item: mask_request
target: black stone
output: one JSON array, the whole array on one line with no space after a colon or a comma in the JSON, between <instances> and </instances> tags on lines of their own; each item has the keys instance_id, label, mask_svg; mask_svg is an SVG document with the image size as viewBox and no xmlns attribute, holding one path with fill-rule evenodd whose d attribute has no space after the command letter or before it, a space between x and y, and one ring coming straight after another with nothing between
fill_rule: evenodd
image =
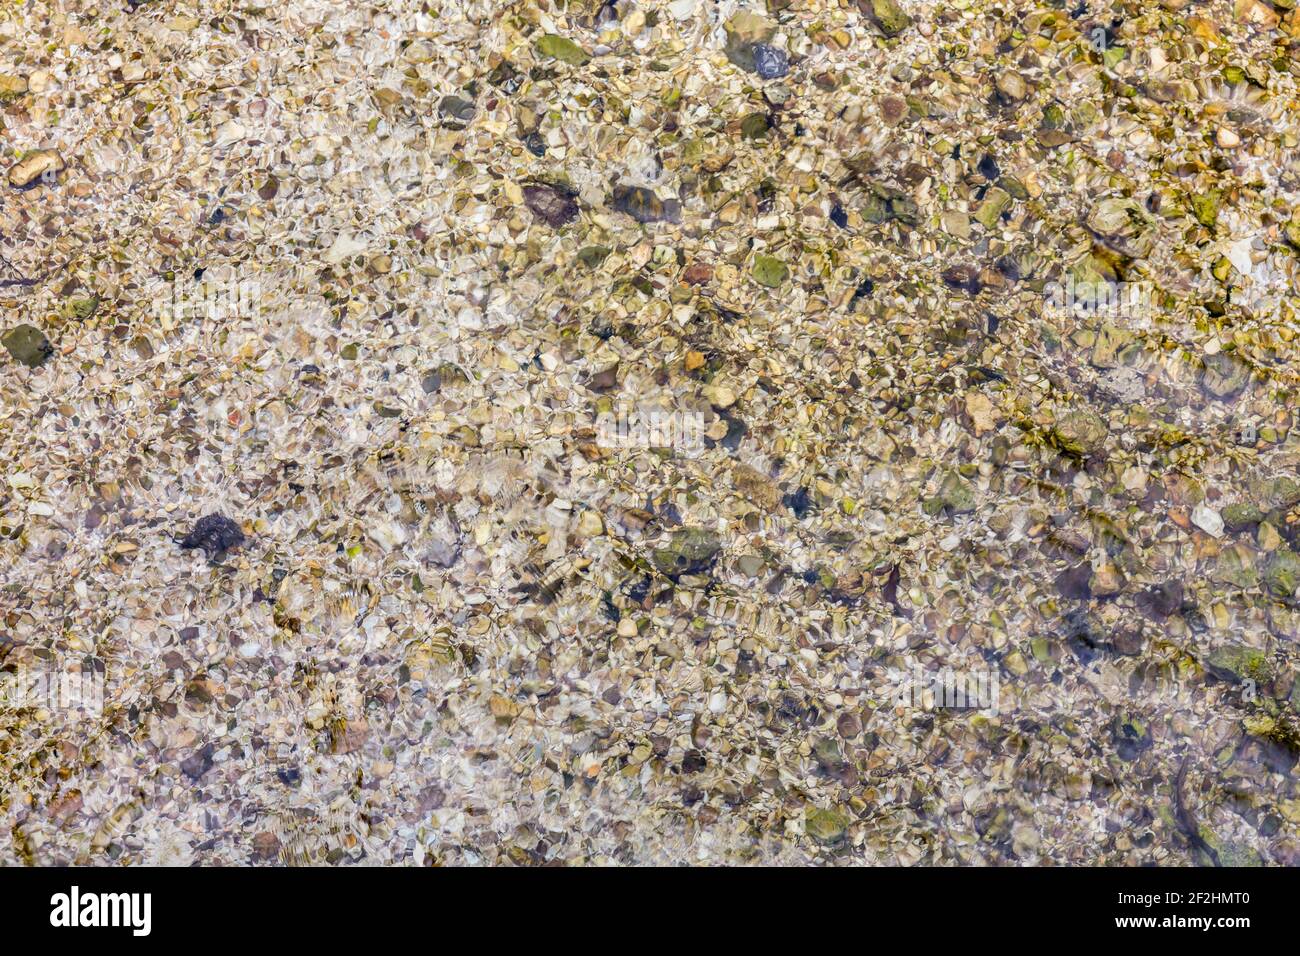
<instances>
[{"instance_id":1,"label":"black stone","mask_svg":"<svg viewBox=\"0 0 1300 956\"><path fill-rule=\"evenodd\" d=\"M1173 580L1153 585L1138 594L1135 602L1139 610L1154 618L1161 619L1166 618L1180 610L1183 602L1183 586L1180 581Z\"/></svg>"},{"instance_id":2,"label":"black stone","mask_svg":"<svg viewBox=\"0 0 1300 956\"><path fill-rule=\"evenodd\" d=\"M624 185L616 185L613 192L612 207L618 212L623 213L642 223L665 221L676 223L680 222L681 210L680 202L676 199L660 200L652 190L642 187L635 187Z\"/></svg>"},{"instance_id":3,"label":"black stone","mask_svg":"<svg viewBox=\"0 0 1300 956\"><path fill-rule=\"evenodd\" d=\"M525 204L534 215L545 222L553 228L558 228L577 218L579 211L579 207L575 197L577 193L565 188L544 183L536 183L525 186L523 190Z\"/></svg>"},{"instance_id":4,"label":"black stone","mask_svg":"<svg viewBox=\"0 0 1300 956\"><path fill-rule=\"evenodd\" d=\"M706 765L706 761L702 753L698 750L693 749L687 752L684 757L682 763L682 769L683 773L696 773L705 769Z\"/></svg>"},{"instance_id":5,"label":"black stone","mask_svg":"<svg viewBox=\"0 0 1300 956\"><path fill-rule=\"evenodd\" d=\"M1077 600L1087 600L1091 595L1090 585L1091 569L1089 563L1085 562L1061 572L1055 579L1055 585L1058 592L1063 598Z\"/></svg>"},{"instance_id":6,"label":"black stone","mask_svg":"<svg viewBox=\"0 0 1300 956\"><path fill-rule=\"evenodd\" d=\"M523 79L520 73L508 61L504 61L494 68L488 76L488 82L508 95L513 95L521 87Z\"/></svg>"},{"instance_id":7,"label":"black stone","mask_svg":"<svg viewBox=\"0 0 1300 956\"><path fill-rule=\"evenodd\" d=\"M180 767L184 774L194 780L200 779L213 765L212 755L213 749L210 744L181 761Z\"/></svg>"},{"instance_id":8,"label":"black stone","mask_svg":"<svg viewBox=\"0 0 1300 956\"><path fill-rule=\"evenodd\" d=\"M971 295L977 295L982 287L977 271L971 266L962 264L952 266L942 271L942 279L952 289L964 291Z\"/></svg>"},{"instance_id":9,"label":"black stone","mask_svg":"<svg viewBox=\"0 0 1300 956\"><path fill-rule=\"evenodd\" d=\"M245 537L238 524L223 515L215 513L200 518L188 535L180 541L180 546L185 549L201 548L210 562L220 561L228 550L241 546L245 542Z\"/></svg>"},{"instance_id":10,"label":"black stone","mask_svg":"<svg viewBox=\"0 0 1300 956\"><path fill-rule=\"evenodd\" d=\"M813 500L807 487L800 487L796 492L784 495L782 501L794 514L796 518L802 521L812 509Z\"/></svg>"},{"instance_id":11,"label":"black stone","mask_svg":"<svg viewBox=\"0 0 1300 956\"><path fill-rule=\"evenodd\" d=\"M546 152L546 146L545 142L539 133L535 131L526 136L523 140L525 147L534 155L538 157L544 156Z\"/></svg>"}]
</instances>

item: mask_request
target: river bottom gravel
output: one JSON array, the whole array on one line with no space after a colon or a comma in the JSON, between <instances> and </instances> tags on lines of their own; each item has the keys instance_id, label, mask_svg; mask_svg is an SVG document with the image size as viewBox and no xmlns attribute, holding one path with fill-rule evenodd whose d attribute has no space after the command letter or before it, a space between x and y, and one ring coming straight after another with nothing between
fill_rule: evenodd
<instances>
[{"instance_id":1,"label":"river bottom gravel","mask_svg":"<svg viewBox=\"0 0 1300 956\"><path fill-rule=\"evenodd\" d=\"M1300 271L1300 15L1291 1L570 0L541 2L13 0L0 5L0 843L0 864L547 864L1300 865L1300 450L1296 303Z\"/></svg>"}]
</instances>

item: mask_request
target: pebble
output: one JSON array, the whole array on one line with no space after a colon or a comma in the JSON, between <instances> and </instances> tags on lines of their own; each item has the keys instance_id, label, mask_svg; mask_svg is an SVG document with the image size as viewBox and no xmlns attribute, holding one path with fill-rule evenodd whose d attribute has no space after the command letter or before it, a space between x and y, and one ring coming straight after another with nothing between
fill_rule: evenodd
<instances>
[{"instance_id":1,"label":"pebble","mask_svg":"<svg viewBox=\"0 0 1300 956\"><path fill-rule=\"evenodd\" d=\"M1216 135L1217 144L1221 147L1227 149L1231 149L1240 145L1241 140L1237 133L1227 127L1220 127Z\"/></svg>"},{"instance_id":2,"label":"pebble","mask_svg":"<svg viewBox=\"0 0 1300 956\"><path fill-rule=\"evenodd\" d=\"M1213 537L1218 538L1222 536L1224 531L1224 522L1218 511L1203 504L1194 508L1191 515L1192 523Z\"/></svg>"},{"instance_id":3,"label":"pebble","mask_svg":"<svg viewBox=\"0 0 1300 956\"><path fill-rule=\"evenodd\" d=\"M31 324L21 324L5 332L0 338L0 342L14 360L30 368L40 367L53 353L53 348L44 333Z\"/></svg>"},{"instance_id":4,"label":"pebble","mask_svg":"<svg viewBox=\"0 0 1300 956\"><path fill-rule=\"evenodd\" d=\"M10 185L17 189L36 185L38 180L51 183L54 177L65 168L65 162L59 152L54 150L39 150L30 154L9 169L8 178Z\"/></svg>"},{"instance_id":5,"label":"pebble","mask_svg":"<svg viewBox=\"0 0 1300 956\"><path fill-rule=\"evenodd\" d=\"M1022 76L1017 72L1008 70L999 75L996 82L997 92L1004 103L1014 103L1024 99L1028 94L1028 88Z\"/></svg>"},{"instance_id":6,"label":"pebble","mask_svg":"<svg viewBox=\"0 0 1300 956\"><path fill-rule=\"evenodd\" d=\"M764 43L754 43L753 48L755 70L761 78L770 80L786 76L789 72L789 58L785 51Z\"/></svg>"},{"instance_id":7,"label":"pebble","mask_svg":"<svg viewBox=\"0 0 1300 956\"><path fill-rule=\"evenodd\" d=\"M578 218L579 208L574 191L548 183L534 183L523 186L524 203L533 215L553 228L559 228Z\"/></svg>"},{"instance_id":8,"label":"pebble","mask_svg":"<svg viewBox=\"0 0 1300 956\"><path fill-rule=\"evenodd\" d=\"M238 524L220 513L212 513L198 520L190 531L179 543L183 549L202 549L209 561L215 563L223 559L227 552L244 544L245 536Z\"/></svg>"}]
</instances>

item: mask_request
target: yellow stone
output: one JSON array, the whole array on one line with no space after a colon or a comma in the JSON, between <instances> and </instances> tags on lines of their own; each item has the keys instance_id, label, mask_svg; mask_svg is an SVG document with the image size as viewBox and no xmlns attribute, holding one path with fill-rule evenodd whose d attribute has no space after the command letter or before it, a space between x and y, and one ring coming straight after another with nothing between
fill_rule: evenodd
<instances>
[{"instance_id":1,"label":"yellow stone","mask_svg":"<svg viewBox=\"0 0 1300 956\"><path fill-rule=\"evenodd\" d=\"M710 384L703 389L704 397L717 407L726 408L735 403L737 397L731 389L724 385Z\"/></svg>"},{"instance_id":2,"label":"yellow stone","mask_svg":"<svg viewBox=\"0 0 1300 956\"><path fill-rule=\"evenodd\" d=\"M1290 822L1294 824L1300 825L1300 800L1284 800L1279 803L1279 809L1284 817Z\"/></svg>"},{"instance_id":3,"label":"yellow stone","mask_svg":"<svg viewBox=\"0 0 1300 956\"><path fill-rule=\"evenodd\" d=\"M9 183L17 189L32 184L39 178L55 175L64 168L64 161L58 152L53 150L41 150L32 153L9 170Z\"/></svg>"},{"instance_id":4,"label":"yellow stone","mask_svg":"<svg viewBox=\"0 0 1300 956\"><path fill-rule=\"evenodd\" d=\"M580 535L590 537L600 535L605 531L601 516L594 510L588 509L583 511L578 520L577 529Z\"/></svg>"}]
</instances>

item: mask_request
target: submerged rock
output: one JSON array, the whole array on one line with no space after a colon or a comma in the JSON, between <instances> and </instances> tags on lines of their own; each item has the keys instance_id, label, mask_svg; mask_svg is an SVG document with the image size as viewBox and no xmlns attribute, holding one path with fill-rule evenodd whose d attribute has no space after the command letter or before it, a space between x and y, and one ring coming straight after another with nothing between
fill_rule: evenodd
<instances>
[{"instance_id":1,"label":"submerged rock","mask_svg":"<svg viewBox=\"0 0 1300 956\"><path fill-rule=\"evenodd\" d=\"M933 517L946 510L950 514L968 513L975 509L976 501L976 492L973 485L956 472L952 471L946 474L936 495L928 499L924 505L924 511Z\"/></svg>"},{"instance_id":2,"label":"submerged rock","mask_svg":"<svg viewBox=\"0 0 1300 956\"><path fill-rule=\"evenodd\" d=\"M182 549L202 549L210 562L220 561L228 551L244 544L245 536L237 523L222 514L214 513L201 518L180 542Z\"/></svg>"},{"instance_id":3,"label":"submerged rock","mask_svg":"<svg viewBox=\"0 0 1300 956\"><path fill-rule=\"evenodd\" d=\"M1266 563L1263 570L1263 583L1271 595L1282 600L1290 600L1300 595L1300 556L1289 549L1283 548L1274 552Z\"/></svg>"},{"instance_id":4,"label":"submerged rock","mask_svg":"<svg viewBox=\"0 0 1300 956\"><path fill-rule=\"evenodd\" d=\"M475 117L476 108L473 101L457 96L445 96L439 104L439 111L448 125L456 125L462 127Z\"/></svg>"},{"instance_id":5,"label":"submerged rock","mask_svg":"<svg viewBox=\"0 0 1300 956\"><path fill-rule=\"evenodd\" d=\"M1059 447L1064 451L1083 457L1088 457L1103 449L1108 433L1108 428L1104 419L1089 409L1077 408L1062 414L1056 421L1053 433Z\"/></svg>"},{"instance_id":6,"label":"submerged rock","mask_svg":"<svg viewBox=\"0 0 1300 956\"><path fill-rule=\"evenodd\" d=\"M579 210L575 191L564 187L547 183L533 183L523 187L524 203L535 216L554 228L559 228L570 222L578 216Z\"/></svg>"},{"instance_id":7,"label":"submerged rock","mask_svg":"<svg viewBox=\"0 0 1300 956\"><path fill-rule=\"evenodd\" d=\"M867 189L861 210L864 221L878 225L895 219L908 225L915 226L919 220L919 209L912 197L902 190L861 174L855 164L856 160L850 160L845 162Z\"/></svg>"},{"instance_id":8,"label":"submerged rock","mask_svg":"<svg viewBox=\"0 0 1300 956\"><path fill-rule=\"evenodd\" d=\"M1121 593L1127 584L1126 578L1119 566L1113 560L1100 561L1092 571L1090 579L1090 589L1092 596L1100 598L1108 598L1113 597Z\"/></svg>"},{"instance_id":9,"label":"submerged rock","mask_svg":"<svg viewBox=\"0 0 1300 956\"><path fill-rule=\"evenodd\" d=\"M829 844L837 842L843 838L849 823L849 817L844 813L833 809L814 807L808 807L805 811L805 832L812 838L820 843Z\"/></svg>"},{"instance_id":10,"label":"submerged rock","mask_svg":"<svg viewBox=\"0 0 1300 956\"><path fill-rule=\"evenodd\" d=\"M1219 399L1227 399L1239 394L1249 383L1251 375L1251 368L1245 360L1232 353L1220 352L1206 357L1202 377L1202 383L1208 393Z\"/></svg>"},{"instance_id":11,"label":"submerged rock","mask_svg":"<svg viewBox=\"0 0 1300 956\"><path fill-rule=\"evenodd\" d=\"M70 298L60 310L62 315L69 320L80 321L87 321L95 315L100 305L100 300L98 296Z\"/></svg>"},{"instance_id":12,"label":"submerged rock","mask_svg":"<svg viewBox=\"0 0 1300 956\"><path fill-rule=\"evenodd\" d=\"M1217 225L1221 196L1217 191L1194 195L1191 199L1191 206L1194 217L1203 226L1212 229Z\"/></svg>"},{"instance_id":13,"label":"submerged rock","mask_svg":"<svg viewBox=\"0 0 1300 956\"><path fill-rule=\"evenodd\" d=\"M1107 198L1094 205L1087 219L1086 225L1101 241L1116 252L1130 258L1142 258L1150 253L1154 240L1154 222L1138 202L1126 198Z\"/></svg>"},{"instance_id":14,"label":"submerged rock","mask_svg":"<svg viewBox=\"0 0 1300 956\"><path fill-rule=\"evenodd\" d=\"M654 551L652 556L653 564L662 573L671 575L700 573L709 569L713 564L721 548L721 541L717 533L703 528L683 528L675 531L667 545Z\"/></svg>"},{"instance_id":15,"label":"submerged rock","mask_svg":"<svg viewBox=\"0 0 1300 956\"><path fill-rule=\"evenodd\" d=\"M538 52L544 56L550 57L571 65L578 66L584 65L591 59L584 49L573 41L555 34L546 34L537 40L535 45Z\"/></svg>"},{"instance_id":16,"label":"submerged rock","mask_svg":"<svg viewBox=\"0 0 1300 956\"><path fill-rule=\"evenodd\" d=\"M906 13L895 0L858 0L858 7L871 18L886 37L894 37L903 32L913 22L911 16Z\"/></svg>"},{"instance_id":17,"label":"submerged rock","mask_svg":"<svg viewBox=\"0 0 1300 956\"><path fill-rule=\"evenodd\" d=\"M56 150L40 150L32 153L10 168L8 175L10 185L16 188L24 188L37 185L39 180L49 180L66 167L62 157Z\"/></svg>"},{"instance_id":18,"label":"submerged rock","mask_svg":"<svg viewBox=\"0 0 1300 956\"><path fill-rule=\"evenodd\" d=\"M642 224L663 221L674 223L680 222L681 210L680 204L676 199L660 200L655 192L647 188L619 185L614 188L612 204L615 210L630 216Z\"/></svg>"},{"instance_id":19,"label":"submerged rock","mask_svg":"<svg viewBox=\"0 0 1300 956\"><path fill-rule=\"evenodd\" d=\"M727 37L724 51L731 62L740 68L750 72L759 72L758 61L760 55L756 47L763 46L769 50L773 49L770 44L776 33L777 25L767 18L749 11L742 11L731 17L723 26Z\"/></svg>"},{"instance_id":20,"label":"submerged rock","mask_svg":"<svg viewBox=\"0 0 1300 956\"><path fill-rule=\"evenodd\" d=\"M1212 651L1203 661L1205 668L1220 679L1236 683L1246 679L1254 680L1258 683L1264 683L1270 677L1267 657L1261 650L1241 645L1228 645Z\"/></svg>"},{"instance_id":21,"label":"submerged rock","mask_svg":"<svg viewBox=\"0 0 1300 956\"><path fill-rule=\"evenodd\" d=\"M773 79L783 77L789 73L789 59L787 53L782 50L765 43L755 43L753 49L754 69L762 79Z\"/></svg>"},{"instance_id":22,"label":"submerged rock","mask_svg":"<svg viewBox=\"0 0 1300 956\"><path fill-rule=\"evenodd\" d=\"M1054 583L1058 594L1062 597L1071 600L1088 600L1091 596L1091 589L1092 569L1086 561L1061 571L1057 576Z\"/></svg>"},{"instance_id":23,"label":"submerged rock","mask_svg":"<svg viewBox=\"0 0 1300 956\"><path fill-rule=\"evenodd\" d=\"M1225 527L1232 532L1238 532L1251 529L1264 520L1265 514L1261 509L1251 503L1234 503L1223 507L1221 514Z\"/></svg>"},{"instance_id":24,"label":"submerged rock","mask_svg":"<svg viewBox=\"0 0 1300 956\"><path fill-rule=\"evenodd\" d=\"M1288 243L1300 250L1300 218L1293 214L1293 217L1284 225L1284 235Z\"/></svg>"},{"instance_id":25,"label":"submerged rock","mask_svg":"<svg viewBox=\"0 0 1300 956\"><path fill-rule=\"evenodd\" d=\"M39 367L52 355L53 349L48 339L39 329L29 324L22 324L8 331L0 338L0 342L15 360L31 368Z\"/></svg>"},{"instance_id":26,"label":"submerged rock","mask_svg":"<svg viewBox=\"0 0 1300 956\"><path fill-rule=\"evenodd\" d=\"M963 291L970 295L977 295L983 287L977 270L972 266L964 264L957 264L944 269L941 276L945 284L952 289Z\"/></svg>"},{"instance_id":27,"label":"submerged rock","mask_svg":"<svg viewBox=\"0 0 1300 956\"><path fill-rule=\"evenodd\" d=\"M784 283L789 276L789 270L785 263L774 257L763 255L756 255L753 267L753 273L755 280L761 284L770 288L775 288Z\"/></svg>"},{"instance_id":28,"label":"submerged rock","mask_svg":"<svg viewBox=\"0 0 1300 956\"><path fill-rule=\"evenodd\" d=\"M0 73L0 103L12 102L28 92L28 82L26 78L17 75Z\"/></svg>"},{"instance_id":29,"label":"submerged rock","mask_svg":"<svg viewBox=\"0 0 1300 956\"><path fill-rule=\"evenodd\" d=\"M1252 549L1242 544L1238 544L1224 549L1218 556L1211 576L1214 581L1229 584L1243 589L1255 586L1258 580L1258 575L1255 565L1255 555Z\"/></svg>"},{"instance_id":30,"label":"submerged rock","mask_svg":"<svg viewBox=\"0 0 1300 956\"><path fill-rule=\"evenodd\" d=\"M1014 70L1008 70L1001 73L995 81L995 87L999 101L1005 105L1011 105L1025 99L1028 94L1028 87L1022 76Z\"/></svg>"},{"instance_id":31,"label":"submerged rock","mask_svg":"<svg viewBox=\"0 0 1300 956\"><path fill-rule=\"evenodd\" d=\"M1130 762L1136 759L1153 745L1153 736L1151 728L1141 717L1135 714L1122 714L1116 716L1112 723L1112 737L1117 756L1123 761Z\"/></svg>"},{"instance_id":32,"label":"submerged rock","mask_svg":"<svg viewBox=\"0 0 1300 956\"><path fill-rule=\"evenodd\" d=\"M1184 589L1181 581L1172 580L1152 585L1136 595L1136 606L1144 613L1158 621L1169 617L1181 609L1183 602Z\"/></svg>"},{"instance_id":33,"label":"submerged rock","mask_svg":"<svg viewBox=\"0 0 1300 956\"><path fill-rule=\"evenodd\" d=\"M983 202L975 214L975 218L988 230L992 231L1012 203L1012 197L1008 192L998 187L993 187L987 192Z\"/></svg>"},{"instance_id":34,"label":"submerged rock","mask_svg":"<svg viewBox=\"0 0 1300 956\"><path fill-rule=\"evenodd\" d=\"M1289 509L1300 503L1300 480L1290 475L1279 475L1271 478L1258 480L1252 483L1251 492L1259 508L1269 511L1276 509Z\"/></svg>"},{"instance_id":35,"label":"submerged rock","mask_svg":"<svg viewBox=\"0 0 1300 956\"><path fill-rule=\"evenodd\" d=\"M802 520L807 517L813 509L814 502L811 494L806 486L801 486L795 490L784 495L781 500L797 519Z\"/></svg>"}]
</instances>

